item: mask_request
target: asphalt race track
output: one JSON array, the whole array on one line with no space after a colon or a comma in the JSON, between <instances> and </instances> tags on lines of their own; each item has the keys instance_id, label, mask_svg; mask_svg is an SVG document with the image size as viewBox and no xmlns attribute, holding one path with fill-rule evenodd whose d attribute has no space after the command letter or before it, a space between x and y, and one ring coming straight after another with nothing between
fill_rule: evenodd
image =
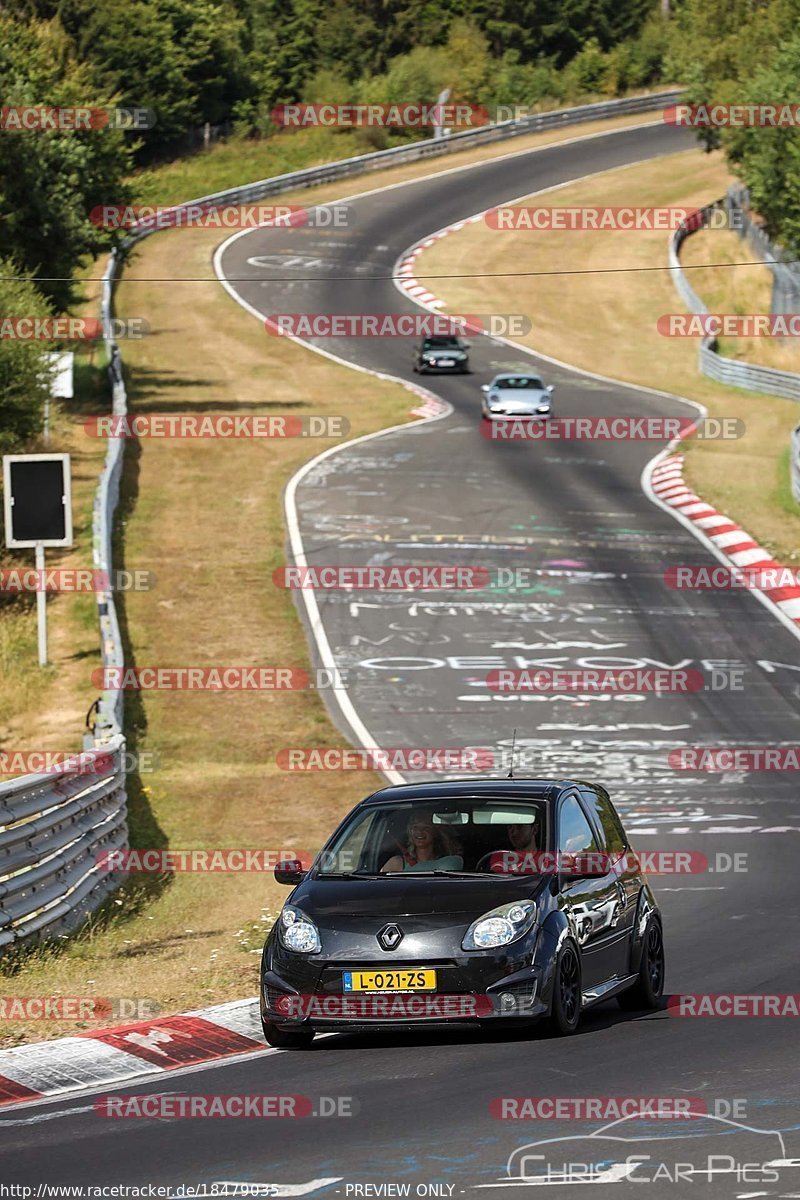
<instances>
[{"instance_id":1,"label":"asphalt race track","mask_svg":"<svg viewBox=\"0 0 800 1200\"><path fill-rule=\"evenodd\" d=\"M797 738L798 640L748 592L670 591L662 577L670 564L716 564L691 534L643 495L640 472L661 447L651 442L489 442L480 435L480 386L499 368L538 369L555 388L558 415L687 415L681 403L583 376L477 336L468 377L431 377L420 382L454 407L451 415L341 449L307 473L296 492L301 531L309 564L427 563L529 568L529 588L411 596L407 593L322 593L319 598L325 630L356 711L379 747L509 746L514 726L525 773L595 777L608 786L638 849L703 852L714 870L653 879L664 912L670 993L790 993L794 990L800 800L790 774L696 773L669 769L668 751L685 746L774 746ZM648 1159L616 1186L630 1192L649 1181L647 1196L781 1196L800 1193L800 1035L792 1019L688 1019L663 1013L631 1018L613 1002L586 1015L577 1036L566 1041L464 1030L406 1036L328 1036L306 1053L270 1052L170 1076L168 1091L299 1094L351 1098L352 1116L216 1121L100 1120L88 1094L2 1113L2 1182L149 1182L200 1187L227 1180L311 1186L308 1194L349 1196L428 1195L532 1194L534 1184L513 1182L537 1160L555 1195L580 1195L580 1185L557 1180L564 1163L599 1163L609 1183L630 1154ZM661 125L624 131L490 162L353 200L348 229L259 229L228 242L220 267L241 299L260 313L384 313L414 310L390 280L394 262L414 241L493 204L571 179L690 147L689 135ZM497 695L484 685L492 667L648 665L741 668L743 687L637 698ZM489 1114L492 1098L521 1096L692 1097L710 1115L687 1121L630 1121L590 1138L598 1123L584 1120L503 1121ZM412 380L410 343L399 339L336 340L318 345L361 366ZM121 1089L136 1094L165 1090L164 1079ZM734 854L745 854L740 871L722 869ZM612 346L597 372L614 373ZM346 731L347 719L332 702L332 715ZM297 387L302 390L302 355L298 348Z\"/></svg>"}]
</instances>

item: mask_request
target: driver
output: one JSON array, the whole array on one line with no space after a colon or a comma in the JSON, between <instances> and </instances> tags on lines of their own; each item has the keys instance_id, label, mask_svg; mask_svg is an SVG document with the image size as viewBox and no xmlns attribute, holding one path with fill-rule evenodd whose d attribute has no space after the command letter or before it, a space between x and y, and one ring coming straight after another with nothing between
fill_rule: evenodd
<instances>
[{"instance_id":1,"label":"driver","mask_svg":"<svg viewBox=\"0 0 800 1200\"><path fill-rule=\"evenodd\" d=\"M488 862L488 870L493 873L506 874L538 874L536 859L538 848L536 821L524 823L513 823L508 826L508 839L512 850L499 850L491 853Z\"/></svg>"},{"instance_id":2,"label":"driver","mask_svg":"<svg viewBox=\"0 0 800 1200\"><path fill-rule=\"evenodd\" d=\"M463 857L453 854L448 833L440 826L434 825L430 816L425 813L412 813L407 826L406 844L402 849L402 853L392 857L381 867L381 873L408 871L451 870L456 871L463 869Z\"/></svg>"}]
</instances>

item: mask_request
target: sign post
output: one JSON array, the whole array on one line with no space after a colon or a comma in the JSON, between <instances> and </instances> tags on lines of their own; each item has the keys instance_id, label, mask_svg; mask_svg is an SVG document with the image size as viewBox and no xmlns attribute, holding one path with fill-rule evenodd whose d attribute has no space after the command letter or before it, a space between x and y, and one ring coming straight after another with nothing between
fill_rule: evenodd
<instances>
[{"instance_id":1,"label":"sign post","mask_svg":"<svg viewBox=\"0 0 800 1200\"><path fill-rule=\"evenodd\" d=\"M4 511L5 539L8 549L34 548L37 577L38 664L46 665L47 659L45 552L45 547L69 547L73 542L71 503L70 458L68 454L3 455Z\"/></svg>"}]
</instances>

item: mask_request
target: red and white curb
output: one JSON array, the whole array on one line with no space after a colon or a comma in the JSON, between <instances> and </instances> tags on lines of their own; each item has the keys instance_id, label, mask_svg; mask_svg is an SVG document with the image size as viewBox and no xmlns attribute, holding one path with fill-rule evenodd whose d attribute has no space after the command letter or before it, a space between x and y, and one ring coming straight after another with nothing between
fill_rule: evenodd
<instances>
[{"instance_id":1,"label":"red and white curb","mask_svg":"<svg viewBox=\"0 0 800 1200\"><path fill-rule=\"evenodd\" d=\"M423 403L410 411L410 415L422 418L427 419L448 415L450 407L447 403L428 393L426 394L421 388L419 393L423 398Z\"/></svg>"},{"instance_id":2,"label":"red and white curb","mask_svg":"<svg viewBox=\"0 0 800 1200\"><path fill-rule=\"evenodd\" d=\"M70 1037L25 1045L0 1051L0 1105L17 1103L55 1096L89 1087L96 1088L227 1057L265 1049L257 1000L252 998L183 1014L83 1033Z\"/></svg>"},{"instance_id":3,"label":"red and white curb","mask_svg":"<svg viewBox=\"0 0 800 1200\"><path fill-rule=\"evenodd\" d=\"M767 572L774 572L776 577L787 573L787 569L762 547L740 526L706 502L689 488L683 477L684 455L672 454L662 459L650 472L650 485L654 495L663 504L692 525L732 567L741 568L757 567ZM776 607L783 616L788 618L800 628L800 585L770 587L766 585L756 589Z\"/></svg>"},{"instance_id":4,"label":"red and white curb","mask_svg":"<svg viewBox=\"0 0 800 1200\"><path fill-rule=\"evenodd\" d=\"M445 301L437 297L418 281L414 274L416 261L419 255L438 240L469 225L484 219L484 214L480 213L442 229L411 247L395 268L395 279L397 286L415 301L431 309L438 309L444 306Z\"/></svg>"}]
</instances>

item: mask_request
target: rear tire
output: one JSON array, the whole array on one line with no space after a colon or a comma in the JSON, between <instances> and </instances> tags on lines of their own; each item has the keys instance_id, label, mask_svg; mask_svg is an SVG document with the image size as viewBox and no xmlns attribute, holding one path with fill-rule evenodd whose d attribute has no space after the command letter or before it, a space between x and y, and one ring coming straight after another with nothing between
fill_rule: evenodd
<instances>
[{"instance_id":1,"label":"rear tire","mask_svg":"<svg viewBox=\"0 0 800 1200\"><path fill-rule=\"evenodd\" d=\"M665 961L663 941L663 933L660 922L652 917L646 929L639 972L635 983L617 997L619 1006L625 1011L655 1010L660 1007L664 989L665 971Z\"/></svg>"},{"instance_id":2,"label":"rear tire","mask_svg":"<svg viewBox=\"0 0 800 1200\"><path fill-rule=\"evenodd\" d=\"M285 1050L304 1050L310 1048L315 1035L313 1030L295 1030L289 1031L281 1029L275 1025L262 1019L262 1027L265 1039L268 1045Z\"/></svg>"},{"instance_id":3,"label":"rear tire","mask_svg":"<svg viewBox=\"0 0 800 1200\"><path fill-rule=\"evenodd\" d=\"M572 942L566 942L559 954L556 965L551 1012L549 1020L549 1032L555 1036L569 1036L575 1033L580 1020L581 1010L581 987L580 964L577 950Z\"/></svg>"}]
</instances>

